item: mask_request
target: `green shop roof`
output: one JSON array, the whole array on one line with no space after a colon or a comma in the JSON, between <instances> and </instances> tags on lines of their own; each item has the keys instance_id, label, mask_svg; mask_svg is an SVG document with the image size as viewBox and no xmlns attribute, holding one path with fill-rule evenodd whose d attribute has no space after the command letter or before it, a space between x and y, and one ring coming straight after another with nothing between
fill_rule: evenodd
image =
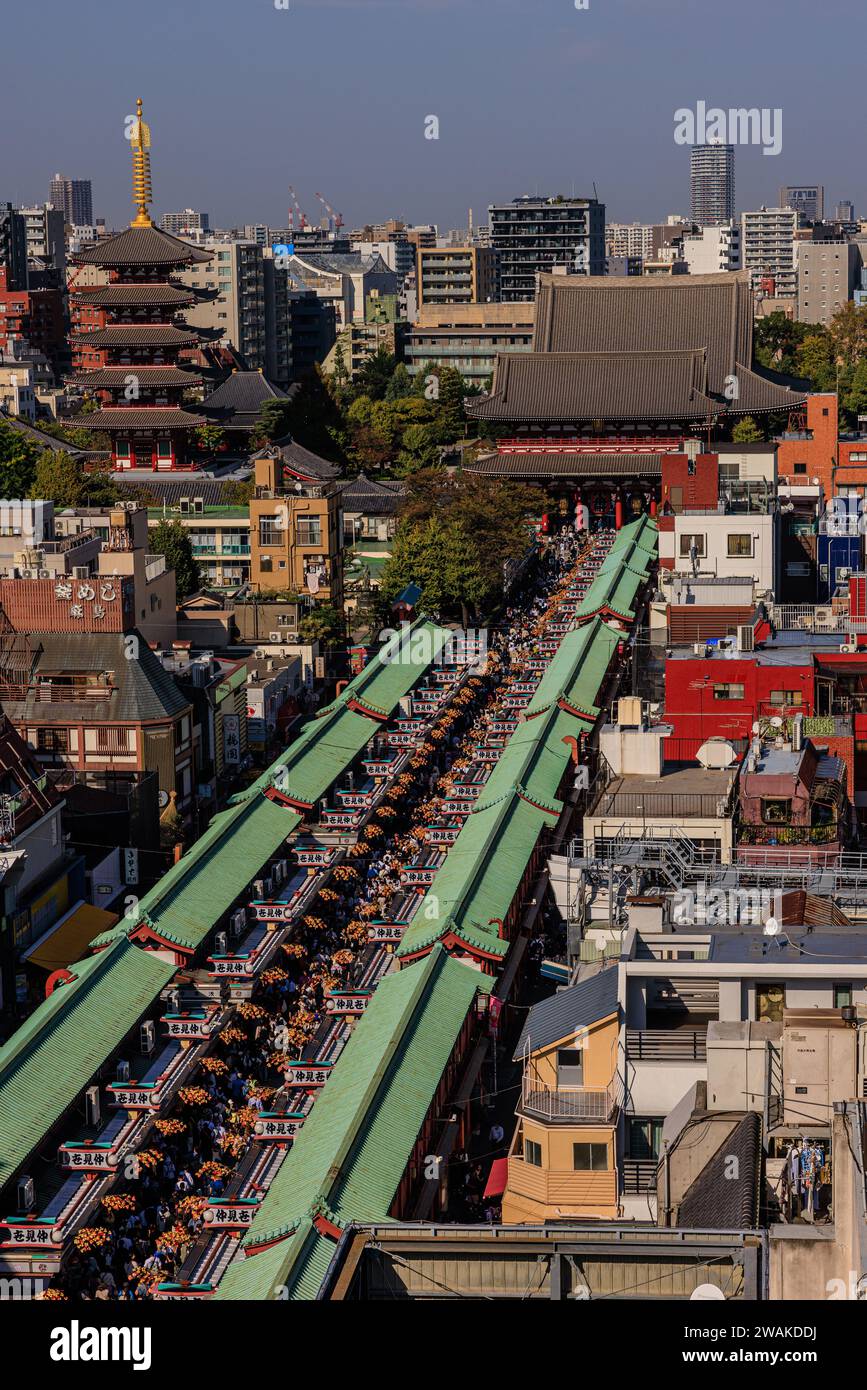
<instances>
[{"instance_id":1,"label":"green shop roof","mask_svg":"<svg viewBox=\"0 0 867 1390\"><path fill-rule=\"evenodd\" d=\"M97 955L70 967L71 981L57 985L51 994L29 1017L0 1051L0 1187L12 1177L118 1046L176 971L173 965L123 939ZM80 1121L77 1114L70 1117L70 1139Z\"/></svg>"},{"instance_id":2,"label":"green shop roof","mask_svg":"<svg viewBox=\"0 0 867 1390\"><path fill-rule=\"evenodd\" d=\"M291 1299L313 1299L335 1250L334 1240L320 1234L311 1223L319 1212L339 1228L353 1221L386 1220L450 1056L478 990L488 990L493 982L449 957L440 947L416 965L388 976L380 983L275 1179L243 1243L245 1247L269 1247L230 1265L215 1295L224 1300L279 1298L283 1286Z\"/></svg>"}]
</instances>

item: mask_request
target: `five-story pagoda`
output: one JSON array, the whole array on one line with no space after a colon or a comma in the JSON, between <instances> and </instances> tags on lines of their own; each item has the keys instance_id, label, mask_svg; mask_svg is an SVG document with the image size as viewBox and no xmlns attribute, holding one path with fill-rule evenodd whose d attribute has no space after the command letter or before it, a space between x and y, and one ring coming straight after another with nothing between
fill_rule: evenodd
<instances>
[{"instance_id":1,"label":"five-story pagoda","mask_svg":"<svg viewBox=\"0 0 867 1390\"><path fill-rule=\"evenodd\" d=\"M151 200L149 128L142 118L142 103L139 98L136 119L129 132L133 151L133 189L137 214L128 229L74 256L79 267L95 267L105 283L71 290L74 362L78 373L72 381L97 397L101 407L81 421L91 430L105 432L110 442L112 468L169 470L190 467L192 431L204 421L182 405L184 395L202 379L178 359L181 353L195 348L203 336L185 324L178 311L199 299L196 291L172 282L171 273L188 264L210 261L211 256L154 226L148 211Z\"/></svg>"}]
</instances>

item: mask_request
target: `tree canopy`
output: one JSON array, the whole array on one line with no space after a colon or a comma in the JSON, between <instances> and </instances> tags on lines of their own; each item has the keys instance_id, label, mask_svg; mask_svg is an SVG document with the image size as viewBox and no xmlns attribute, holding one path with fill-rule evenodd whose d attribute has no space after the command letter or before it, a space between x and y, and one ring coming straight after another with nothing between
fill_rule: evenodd
<instances>
[{"instance_id":1,"label":"tree canopy","mask_svg":"<svg viewBox=\"0 0 867 1390\"><path fill-rule=\"evenodd\" d=\"M179 600L196 591L201 585L200 567L193 553L191 540L189 532L179 520L161 520L149 534L151 552L164 555L169 567L174 569L176 578L176 592Z\"/></svg>"}]
</instances>

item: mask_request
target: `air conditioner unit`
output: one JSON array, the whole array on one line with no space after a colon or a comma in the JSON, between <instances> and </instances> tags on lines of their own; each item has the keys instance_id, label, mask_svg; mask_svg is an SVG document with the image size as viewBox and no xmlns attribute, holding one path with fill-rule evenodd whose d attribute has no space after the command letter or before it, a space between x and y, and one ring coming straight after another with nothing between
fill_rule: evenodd
<instances>
[{"instance_id":1,"label":"air conditioner unit","mask_svg":"<svg viewBox=\"0 0 867 1390\"><path fill-rule=\"evenodd\" d=\"M253 897L259 901L265 897L265 880L260 878L253 881Z\"/></svg>"},{"instance_id":2,"label":"air conditioner unit","mask_svg":"<svg viewBox=\"0 0 867 1390\"><path fill-rule=\"evenodd\" d=\"M116 1081L123 1083L128 1083L130 1076L130 1064L128 1060L122 1059L117 1062L116 1069Z\"/></svg>"},{"instance_id":3,"label":"air conditioner unit","mask_svg":"<svg viewBox=\"0 0 867 1390\"><path fill-rule=\"evenodd\" d=\"M232 914L230 921L230 929L231 935L235 938L240 937L243 933L246 923L246 913L242 908Z\"/></svg>"},{"instance_id":4,"label":"air conditioner unit","mask_svg":"<svg viewBox=\"0 0 867 1390\"><path fill-rule=\"evenodd\" d=\"M180 991L177 989L172 989L168 994L167 998L168 1012L173 1013L180 1013Z\"/></svg>"},{"instance_id":5,"label":"air conditioner unit","mask_svg":"<svg viewBox=\"0 0 867 1390\"><path fill-rule=\"evenodd\" d=\"M141 1024L140 1031L140 1051L142 1056L150 1056L154 1052L156 1037L155 1022L150 1019Z\"/></svg>"},{"instance_id":6,"label":"air conditioner unit","mask_svg":"<svg viewBox=\"0 0 867 1390\"><path fill-rule=\"evenodd\" d=\"M275 883L280 884L285 880L287 873L287 862L284 858L274 863L273 870L273 876Z\"/></svg>"},{"instance_id":7,"label":"air conditioner unit","mask_svg":"<svg viewBox=\"0 0 867 1390\"><path fill-rule=\"evenodd\" d=\"M747 652L752 652L755 646L754 637L754 628L750 625L738 626L737 633L737 644L740 651Z\"/></svg>"},{"instance_id":8,"label":"air conditioner unit","mask_svg":"<svg viewBox=\"0 0 867 1390\"><path fill-rule=\"evenodd\" d=\"M19 1213L26 1213L33 1209L35 1202L35 1188L33 1179L28 1175L22 1175L17 1182L17 1208Z\"/></svg>"},{"instance_id":9,"label":"air conditioner unit","mask_svg":"<svg viewBox=\"0 0 867 1390\"><path fill-rule=\"evenodd\" d=\"M853 572L851 567L836 567L835 578L837 583L847 580Z\"/></svg>"},{"instance_id":10,"label":"air conditioner unit","mask_svg":"<svg viewBox=\"0 0 867 1390\"><path fill-rule=\"evenodd\" d=\"M815 623L831 622L834 616L832 607L826 606L816 606L814 613Z\"/></svg>"},{"instance_id":11,"label":"air conditioner unit","mask_svg":"<svg viewBox=\"0 0 867 1390\"><path fill-rule=\"evenodd\" d=\"M179 503L181 513L190 513L190 499L187 497L181 497Z\"/></svg>"},{"instance_id":12,"label":"air conditioner unit","mask_svg":"<svg viewBox=\"0 0 867 1390\"><path fill-rule=\"evenodd\" d=\"M857 642L853 637L849 642L840 645L839 650L842 653L855 653L857 650Z\"/></svg>"},{"instance_id":13,"label":"air conditioner unit","mask_svg":"<svg viewBox=\"0 0 867 1390\"><path fill-rule=\"evenodd\" d=\"M270 898L273 892L274 886L274 879L269 875L265 880L265 896Z\"/></svg>"},{"instance_id":14,"label":"air conditioner unit","mask_svg":"<svg viewBox=\"0 0 867 1390\"><path fill-rule=\"evenodd\" d=\"M269 634L269 642L277 643L281 640L279 631L270 631Z\"/></svg>"},{"instance_id":15,"label":"air conditioner unit","mask_svg":"<svg viewBox=\"0 0 867 1390\"><path fill-rule=\"evenodd\" d=\"M228 940L226 931L221 931L216 934L215 939L215 947L214 954L219 955L227 955Z\"/></svg>"},{"instance_id":16,"label":"air conditioner unit","mask_svg":"<svg viewBox=\"0 0 867 1390\"><path fill-rule=\"evenodd\" d=\"M101 1117L100 1094L99 1087L95 1085L88 1088L85 1093L85 1101L86 1123L88 1127L98 1129Z\"/></svg>"},{"instance_id":17,"label":"air conditioner unit","mask_svg":"<svg viewBox=\"0 0 867 1390\"><path fill-rule=\"evenodd\" d=\"M198 497L193 500L193 509L195 513L202 514L204 511L204 498Z\"/></svg>"}]
</instances>

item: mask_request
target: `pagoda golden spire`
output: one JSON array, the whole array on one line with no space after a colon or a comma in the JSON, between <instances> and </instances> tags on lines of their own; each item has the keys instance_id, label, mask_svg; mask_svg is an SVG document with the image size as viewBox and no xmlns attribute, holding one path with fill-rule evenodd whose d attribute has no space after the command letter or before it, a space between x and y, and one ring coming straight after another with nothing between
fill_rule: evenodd
<instances>
[{"instance_id":1,"label":"pagoda golden spire","mask_svg":"<svg viewBox=\"0 0 867 1390\"><path fill-rule=\"evenodd\" d=\"M133 200L138 213L130 225L134 227L149 227L153 225L148 209L152 196L150 165L150 149L151 141L150 128L142 118L143 103L140 97L137 101L136 119L130 130L130 138L133 154Z\"/></svg>"}]
</instances>

